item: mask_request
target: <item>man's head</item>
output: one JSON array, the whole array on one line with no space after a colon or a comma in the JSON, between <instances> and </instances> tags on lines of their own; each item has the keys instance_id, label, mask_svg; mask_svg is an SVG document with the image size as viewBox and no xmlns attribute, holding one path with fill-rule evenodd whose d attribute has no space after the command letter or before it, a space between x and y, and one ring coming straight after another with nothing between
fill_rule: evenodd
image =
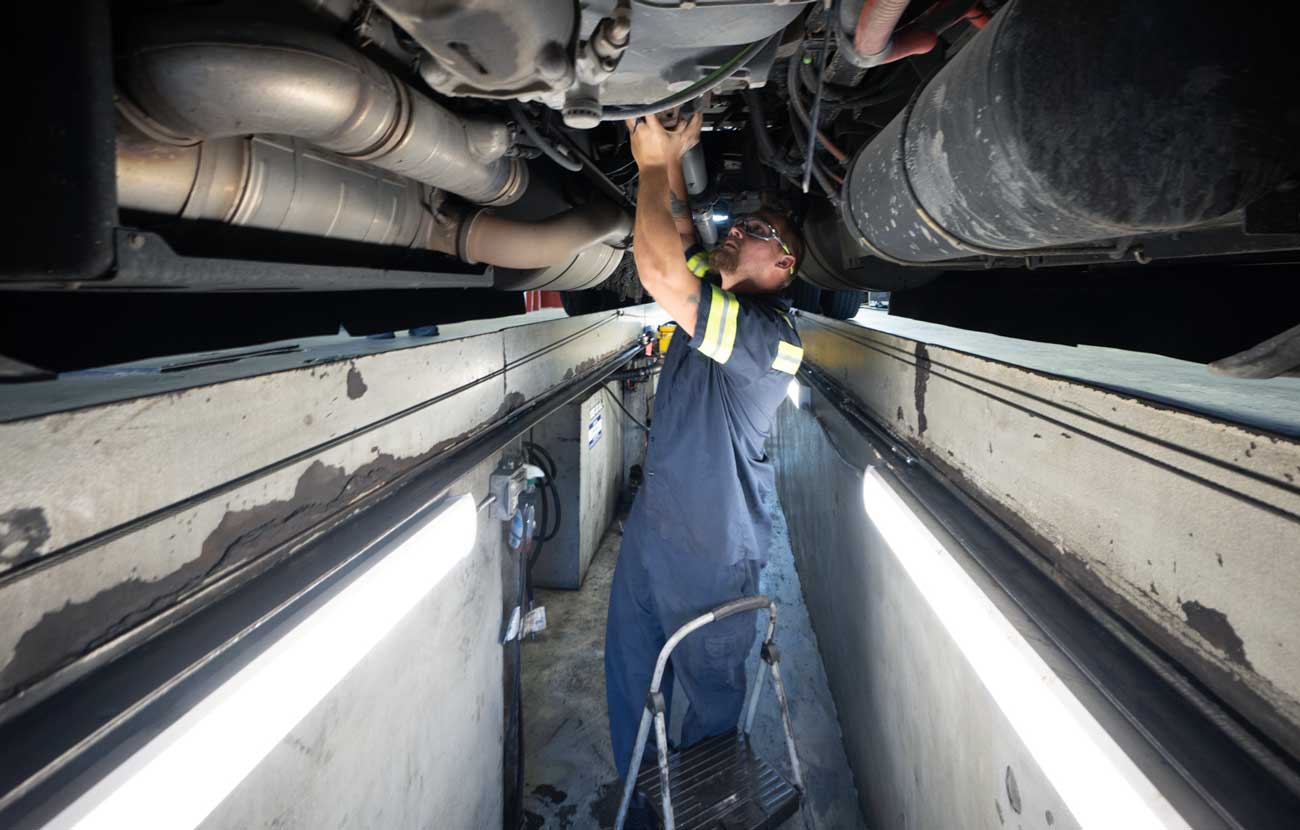
<instances>
[{"instance_id":1,"label":"man's head","mask_svg":"<svg viewBox=\"0 0 1300 830\"><path fill-rule=\"evenodd\" d=\"M722 288L748 293L771 293L781 290L793 280L795 269L802 256L803 244L802 238L784 213L764 207L757 213L736 217L727 235L721 244L710 253L710 268L722 275Z\"/></svg>"}]
</instances>

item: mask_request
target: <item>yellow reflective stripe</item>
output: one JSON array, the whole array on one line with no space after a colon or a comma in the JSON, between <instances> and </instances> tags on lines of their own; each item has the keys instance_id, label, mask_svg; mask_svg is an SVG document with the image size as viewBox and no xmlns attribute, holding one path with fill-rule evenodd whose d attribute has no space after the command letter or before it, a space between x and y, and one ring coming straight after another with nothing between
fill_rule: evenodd
<instances>
[{"instance_id":1,"label":"yellow reflective stripe","mask_svg":"<svg viewBox=\"0 0 1300 830\"><path fill-rule=\"evenodd\" d=\"M775 358L772 364L773 369L790 374L796 374L798 369L801 364L804 351L802 347L780 340Z\"/></svg>"},{"instance_id":2,"label":"yellow reflective stripe","mask_svg":"<svg viewBox=\"0 0 1300 830\"><path fill-rule=\"evenodd\" d=\"M709 306L709 314L699 349L705 355L712 358L716 355L718 346L721 340L724 301L721 296L721 291L715 286L710 285L709 288L712 293Z\"/></svg>"},{"instance_id":3,"label":"yellow reflective stripe","mask_svg":"<svg viewBox=\"0 0 1300 830\"><path fill-rule=\"evenodd\" d=\"M789 315L783 312L779 312L781 317L787 324L791 329L794 329L794 325Z\"/></svg>"},{"instance_id":4,"label":"yellow reflective stripe","mask_svg":"<svg viewBox=\"0 0 1300 830\"><path fill-rule=\"evenodd\" d=\"M687 259L687 268L697 277L703 277L708 271L708 262L705 253L698 253Z\"/></svg>"},{"instance_id":5,"label":"yellow reflective stripe","mask_svg":"<svg viewBox=\"0 0 1300 830\"><path fill-rule=\"evenodd\" d=\"M739 302L733 293L719 289L716 285L709 285L711 293L708 318L699 349L702 353L716 361L725 364L729 359L733 351L737 326Z\"/></svg>"},{"instance_id":6,"label":"yellow reflective stripe","mask_svg":"<svg viewBox=\"0 0 1300 830\"><path fill-rule=\"evenodd\" d=\"M727 305L724 322L723 339L720 352L716 359L721 363L727 363L732 353L736 336L738 322L739 302L735 295L729 292L722 291L727 300Z\"/></svg>"}]
</instances>

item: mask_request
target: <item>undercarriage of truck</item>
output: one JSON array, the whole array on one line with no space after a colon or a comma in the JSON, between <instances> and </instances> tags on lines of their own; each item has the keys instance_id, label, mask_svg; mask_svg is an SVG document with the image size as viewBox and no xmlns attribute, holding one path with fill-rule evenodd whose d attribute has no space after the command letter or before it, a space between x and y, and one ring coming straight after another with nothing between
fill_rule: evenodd
<instances>
[{"instance_id":1,"label":"undercarriage of truck","mask_svg":"<svg viewBox=\"0 0 1300 830\"><path fill-rule=\"evenodd\" d=\"M1300 251L1296 103L1279 20L1242 19L1219 3L878 2L440 2L128 2L123 0L23 27L35 62L14 184L28 195L12 224L12 257L0 279L8 310L0 353L33 372L66 370L139 357L346 330L369 333L514 312L524 290L558 291L575 314L644 301L630 251L638 179L624 123L627 118L704 116L703 142L685 159L691 210L701 244L713 246L734 217L765 204L793 212L809 247L792 290L797 307L848 318L869 291L894 291L912 316L1010 334L1057 327L1061 338L1125 347L1145 337L1162 353L1208 363L1276 335L1297 290L1280 268ZM1211 323L1186 305L1190 295L1229 312ZM55 327L82 333L75 348L48 333ZM1132 326L1114 308L1163 319ZM1194 348L1179 336L1188 326L1205 330Z\"/></svg>"},{"instance_id":2,"label":"undercarriage of truck","mask_svg":"<svg viewBox=\"0 0 1300 830\"><path fill-rule=\"evenodd\" d=\"M1300 96L1288 10L1187 0L76 0L12 8L11 213L0 292L0 828L671 830L1257 829L1300 827ZM799 257L774 297L749 296L705 257L739 235L793 252L758 211L787 217ZM642 181L632 139L648 120L700 137L680 158L685 201ZM664 612L663 592L627 588L634 567L685 593L714 560L753 578L741 595ZM688 303L674 311L647 263L647 207L682 235ZM615 723L629 606L647 620L641 676L621 688L640 721ZM690 735L714 703L689 662L744 656L727 670L725 729ZM753 551L698 541L753 529Z\"/></svg>"}]
</instances>

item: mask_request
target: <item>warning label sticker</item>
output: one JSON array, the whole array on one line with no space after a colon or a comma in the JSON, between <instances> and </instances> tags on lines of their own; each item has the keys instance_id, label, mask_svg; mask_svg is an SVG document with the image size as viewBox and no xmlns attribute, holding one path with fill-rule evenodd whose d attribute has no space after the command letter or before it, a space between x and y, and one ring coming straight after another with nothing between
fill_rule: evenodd
<instances>
[{"instance_id":1,"label":"warning label sticker","mask_svg":"<svg viewBox=\"0 0 1300 830\"><path fill-rule=\"evenodd\" d=\"M588 449L593 448L601 439L603 435L603 400L597 400L593 406L588 418L587 429L587 445Z\"/></svg>"}]
</instances>

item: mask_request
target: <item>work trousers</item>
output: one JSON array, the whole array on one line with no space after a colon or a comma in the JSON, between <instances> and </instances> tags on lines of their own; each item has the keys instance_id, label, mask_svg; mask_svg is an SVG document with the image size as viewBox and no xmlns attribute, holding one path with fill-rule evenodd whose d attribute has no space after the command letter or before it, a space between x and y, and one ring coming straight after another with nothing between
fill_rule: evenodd
<instances>
[{"instance_id":1,"label":"work trousers","mask_svg":"<svg viewBox=\"0 0 1300 830\"><path fill-rule=\"evenodd\" d=\"M667 638L684 623L728 601L759 593L760 563L747 559L733 564L718 552L684 551L665 543L634 507L626 527L612 585L606 628L605 667L608 711L614 758L621 779L625 779L656 660ZM687 635L674 649L660 688L670 712L674 677L679 681L690 705L681 727L683 747L737 726L747 687L745 660L756 638L755 614L747 612L712 623ZM647 742L646 759L655 758L653 727Z\"/></svg>"}]
</instances>

